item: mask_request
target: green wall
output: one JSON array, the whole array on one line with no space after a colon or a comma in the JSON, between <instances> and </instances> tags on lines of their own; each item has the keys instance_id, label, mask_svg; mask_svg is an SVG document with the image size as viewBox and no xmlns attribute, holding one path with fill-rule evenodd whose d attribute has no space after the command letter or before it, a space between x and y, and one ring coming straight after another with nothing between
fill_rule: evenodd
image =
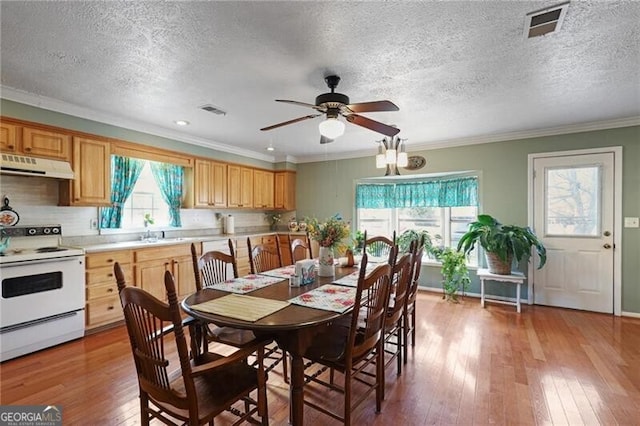
<instances>
[{"instance_id":1,"label":"green wall","mask_svg":"<svg viewBox=\"0 0 640 426\"><path fill-rule=\"evenodd\" d=\"M408 155L423 155L427 161L426 166L413 174L421 174L476 170L480 174L480 211L496 216L504 223L527 225L527 178L528 154L616 146L623 146L623 183L622 214L617 214L616 218L627 216L640 216L640 126L630 127L527 139L412 152ZM299 217L314 216L322 219L339 212L348 220L353 220L355 183L359 179L384 175L375 166L374 149L367 158L297 164L297 213ZM622 228L622 311L640 313L640 228ZM438 288L440 279L437 267L424 267L421 284ZM493 293L511 297L511 290L502 291L502 287L489 290ZM479 294L479 285L475 276L471 291ZM348 143L347 139L335 143Z\"/></svg>"}]
</instances>

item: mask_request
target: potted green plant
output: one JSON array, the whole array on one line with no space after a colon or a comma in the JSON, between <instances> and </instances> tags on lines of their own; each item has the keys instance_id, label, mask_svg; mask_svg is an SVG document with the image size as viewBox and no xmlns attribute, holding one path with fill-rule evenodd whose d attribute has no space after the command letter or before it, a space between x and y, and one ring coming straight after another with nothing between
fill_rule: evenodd
<instances>
[{"instance_id":1,"label":"potted green plant","mask_svg":"<svg viewBox=\"0 0 640 426\"><path fill-rule=\"evenodd\" d=\"M470 284L470 279L466 261L466 255L462 252L461 252L448 247L444 248L433 248L432 252L436 258L441 264L441 273L443 278L442 283L444 293L443 298L452 302L458 302L458 292L462 291L463 295L465 291L467 291Z\"/></svg>"},{"instance_id":2,"label":"potted green plant","mask_svg":"<svg viewBox=\"0 0 640 426\"><path fill-rule=\"evenodd\" d=\"M546 249L529 227L521 227L514 225L504 225L489 215L479 215L476 221L470 224L467 232L463 235L458 244L458 250L468 254L472 251L477 243L484 249L490 273L505 275L511 275L512 260L520 261L529 256L533 246L539 257L538 269L542 268L546 262Z\"/></svg>"},{"instance_id":3,"label":"potted green plant","mask_svg":"<svg viewBox=\"0 0 640 426\"><path fill-rule=\"evenodd\" d=\"M398 248L401 253L405 253L409 251L410 245L412 241L417 240L424 238L425 253L430 253L432 246L432 242L430 234L425 230L418 231L414 229L407 229L398 236L397 241Z\"/></svg>"}]
</instances>

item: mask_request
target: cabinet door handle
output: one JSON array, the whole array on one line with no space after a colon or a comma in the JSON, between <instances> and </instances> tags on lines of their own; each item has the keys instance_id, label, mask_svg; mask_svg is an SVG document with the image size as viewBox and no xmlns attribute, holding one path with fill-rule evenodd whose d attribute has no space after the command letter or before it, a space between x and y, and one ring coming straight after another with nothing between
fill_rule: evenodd
<instances>
[{"instance_id":1,"label":"cabinet door handle","mask_svg":"<svg viewBox=\"0 0 640 426\"><path fill-rule=\"evenodd\" d=\"M113 310L114 308L114 306L108 306L107 310Z\"/></svg>"},{"instance_id":2,"label":"cabinet door handle","mask_svg":"<svg viewBox=\"0 0 640 426\"><path fill-rule=\"evenodd\" d=\"M13 145L8 145L7 148L11 150L12 150L16 147Z\"/></svg>"},{"instance_id":3,"label":"cabinet door handle","mask_svg":"<svg viewBox=\"0 0 640 426\"><path fill-rule=\"evenodd\" d=\"M107 263L111 263L115 260L111 259L107 259L106 261Z\"/></svg>"},{"instance_id":4,"label":"cabinet door handle","mask_svg":"<svg viewBox=\"0 0 640 426\"><path fill-rule=\"evenodd\" d=\"M109 277L113 277L113 275L114 274L110 273L106 275Z\"/></svg>"},{"instance_id":5,"label":"cabinet door handle","mask_svg":"<svg viewBox=\"0 0 640 426\"><path fill-rule=\"evenodd\" d=\"M107 291L108 292L110 293L114 291L113 288L108 288Z\"/></svg>"},{"instance_id":6,"label":"cabinet door handle","mask_svg":"<svg viewBox=\"0 0 640 426\"><path fill-rule=\"evenodd\" d=\"M32 151L31 150L31 147L25 147L25 151L28 152Z\"/></svg>"}]
</instances>

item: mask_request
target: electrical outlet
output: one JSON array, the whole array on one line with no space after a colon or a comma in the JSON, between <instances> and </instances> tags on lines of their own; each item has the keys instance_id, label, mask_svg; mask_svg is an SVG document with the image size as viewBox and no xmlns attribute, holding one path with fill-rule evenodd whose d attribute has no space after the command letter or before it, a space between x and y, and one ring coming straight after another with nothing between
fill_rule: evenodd
<instances>
[{"instance_id":1,"label":"electrical outlet","mask_svg":"<svg viewBox=\"0 0 640 426\"><path fill-rule=\"evenodd\" d=\"M98 220L95 218L94 218L90 220L90 229L95 230L99 229L98 228Z\"/></svg>"},{"instance_id":2,"label":"electrical outlet","mask_svg":"<svg viewBox=\"0 0 640 426\"><path fill-rule=\"evenodd\" d=\"M638 217L625 217L624 220L624 227L627 228L638 228L640 225L640 221Z\"/></svg>"}]
</instances>

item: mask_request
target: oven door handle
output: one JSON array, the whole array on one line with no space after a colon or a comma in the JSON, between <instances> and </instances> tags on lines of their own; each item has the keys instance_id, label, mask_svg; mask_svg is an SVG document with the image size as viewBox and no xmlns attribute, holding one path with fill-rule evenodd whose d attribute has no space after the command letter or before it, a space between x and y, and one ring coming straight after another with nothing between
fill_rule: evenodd
<instances>
[{"instance_id":1,"label":"oven door handle","mask_svg":"<svg viewBox=\"0 0 640 426\"><path fill-rule=\"evenodd\" d=\"M25 266L37 264L51 263L70 262L75 262L80 261L81 264L84 259L84 255L78 256L72 256L51 258L30 260L26 260L18 262L1 264L0 268L6 268L20 266Z\"/></svg>"}]
</instances>

